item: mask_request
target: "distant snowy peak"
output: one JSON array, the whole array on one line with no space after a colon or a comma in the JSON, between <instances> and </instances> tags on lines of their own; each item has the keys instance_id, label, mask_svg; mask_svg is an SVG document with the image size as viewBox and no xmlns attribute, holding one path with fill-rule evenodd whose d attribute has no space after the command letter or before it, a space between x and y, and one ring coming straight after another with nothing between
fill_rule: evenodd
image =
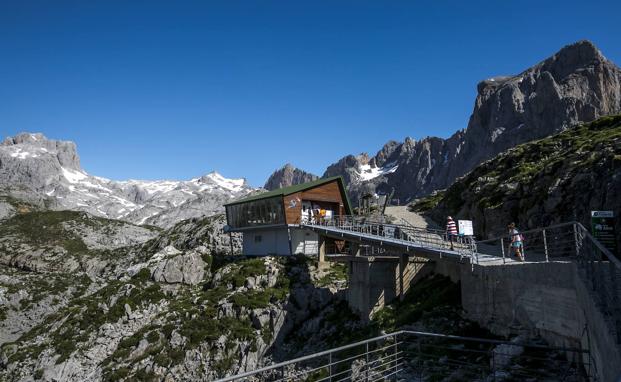
<instances>
[{"instance_id":1,"label":"distant snowy peak","mask_svg":"<svg viewBox=\"0 0 621 382\"><path fill-rule=\"evenodd\" d=\"M358 167L358 176L360 181L368 181L376 178L380 176L393 173L398 170L399 165L394 162L385 164L385 165L381 167L377 167L373 164L360 164Z\"/></svg>"},{"instance_id":2,"label":"distant snowy peak","mask_svg":"<svg viewBox=\"0 0 621 382\"><path fill-rule=\"evenodd\" d=\"M10 157L18 159L26 159L39 158L48 159L53 157L59 162L61 166L78 170L80 169L80 163L75 144L69 141L59 141L47 139L42 133L21 133L13 137L8 137L0 143L0 147L10 155Z\"/></svg>"},{"instance_id":3,"label":"distant snowy peak","mask_svg":"<svg viewBox=\"0 0 621 382\"><path fill-rule=\"evenodd\" d=\"M243 178L234 179L226 178L217 172L214 171L210 173L199 178L192 180L198 183L209 185L215 185L232 192L241 192L249 188L247 185L246 180Z\"/></svg>"},{"instance_id":4,"label":"distant snowy peak","mask_svg":"<svg viewBox=\"0 0 621 382\"><path fill-rule=\"evenodd\" d=\"M167 180L137 180L117 181L91 175L81 169L75 143L50 140L41 134L23 133L13 137L7 138L0 143L0 189L9 190L17 186L29 190L34 196L49 199L58 209L82 210L102 217L125 220L139 224L155 224L166 227L184 219L222 212L222 204L245 195L255 190L246 184L245 179L229 179L216 172L185 181Z\"/></svg>"}]
</instances>

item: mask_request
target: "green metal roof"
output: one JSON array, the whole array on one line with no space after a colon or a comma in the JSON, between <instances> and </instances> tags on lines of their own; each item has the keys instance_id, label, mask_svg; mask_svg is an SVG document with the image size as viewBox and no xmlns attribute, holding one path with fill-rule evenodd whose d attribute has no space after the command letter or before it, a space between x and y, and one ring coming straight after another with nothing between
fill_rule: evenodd
<instances>
[{"instance_id":1,"label":"green metal roof","mask_svg":"<svg viewBox=\"0 0 621 382\"><path fill-rule=\"evenodd\" d=\"M335 176L333 177L317 179L317 180L301 184L294 185L278 189L262 193L241 199L225 204L225 206L244 203L257 200L265 199L273 197L290 195L295 193L316 187L336 180L339 186L345 204L345 209L351 214L351 205L346 191L344 186L344 182L342 176Z\"/></svg>"}]
</instances>

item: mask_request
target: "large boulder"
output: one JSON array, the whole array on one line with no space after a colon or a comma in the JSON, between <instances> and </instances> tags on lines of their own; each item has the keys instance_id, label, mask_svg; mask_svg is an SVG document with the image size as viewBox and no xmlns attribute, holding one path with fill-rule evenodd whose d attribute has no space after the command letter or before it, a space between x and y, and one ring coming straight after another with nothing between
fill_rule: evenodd
<instances>
[{"instance_id":1,"label":"large boulder","mask_svg":"<svg viewBox=\"0 0 621 382\"><path fill-rule=\"evenodd\" d=\"M206 263L202 259L200 254L196 252L191 252L187 253L183 253L170 257L166 258L159 262L153 270L151 275L154 281L158 282L173 283L180 283L192 285L196 285L204 279Z\"/></svg>"}]
</instances>

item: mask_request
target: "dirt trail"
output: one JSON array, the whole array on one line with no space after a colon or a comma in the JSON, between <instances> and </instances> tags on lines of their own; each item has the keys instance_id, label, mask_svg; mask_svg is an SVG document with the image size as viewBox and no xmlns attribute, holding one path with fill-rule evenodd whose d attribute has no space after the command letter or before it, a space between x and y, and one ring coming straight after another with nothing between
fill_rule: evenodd
<instances>
[{"instance_id":1,"label":"dirt trail","mask_svg":"<svg viewBox=\"0 0 621 382\"><path fill-rule=\"evenodd\" d=\"M414 226L424 228L431 228L438 229L440 228L436 223L429 219L424 217L418 213L412 212L408 210L407 206L388 206L386 209L386 215L390 215L398 219L401 218L409 223Z\"/></svg>"}]
</instances>

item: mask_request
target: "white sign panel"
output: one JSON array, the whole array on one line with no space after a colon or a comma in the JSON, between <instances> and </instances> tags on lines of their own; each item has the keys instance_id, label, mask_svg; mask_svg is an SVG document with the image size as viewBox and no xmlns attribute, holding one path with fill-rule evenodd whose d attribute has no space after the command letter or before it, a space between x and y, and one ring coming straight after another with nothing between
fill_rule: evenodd
<instances>
[{"instance_id":1,"label":"white sign panel","mask_svg":"<svg viewBox=\"0 0 621 382\"><path fill-rule=\"evenodd\" d=\"M473 236L473 228L472 221L468 220L458 220L458 226L459 234L462 235L469 236Z\"/></svg>"},{"instance_id":2,"label":"white sign panel","mask_svg":"<svg viewBox=\"0 0 621 382\"><path fill-rule=\"evenodd\" d=\"M610 218L614 217L614 212L612 211L591 211L591 216L594 217Z\"/></svg>"}]
</instances>

